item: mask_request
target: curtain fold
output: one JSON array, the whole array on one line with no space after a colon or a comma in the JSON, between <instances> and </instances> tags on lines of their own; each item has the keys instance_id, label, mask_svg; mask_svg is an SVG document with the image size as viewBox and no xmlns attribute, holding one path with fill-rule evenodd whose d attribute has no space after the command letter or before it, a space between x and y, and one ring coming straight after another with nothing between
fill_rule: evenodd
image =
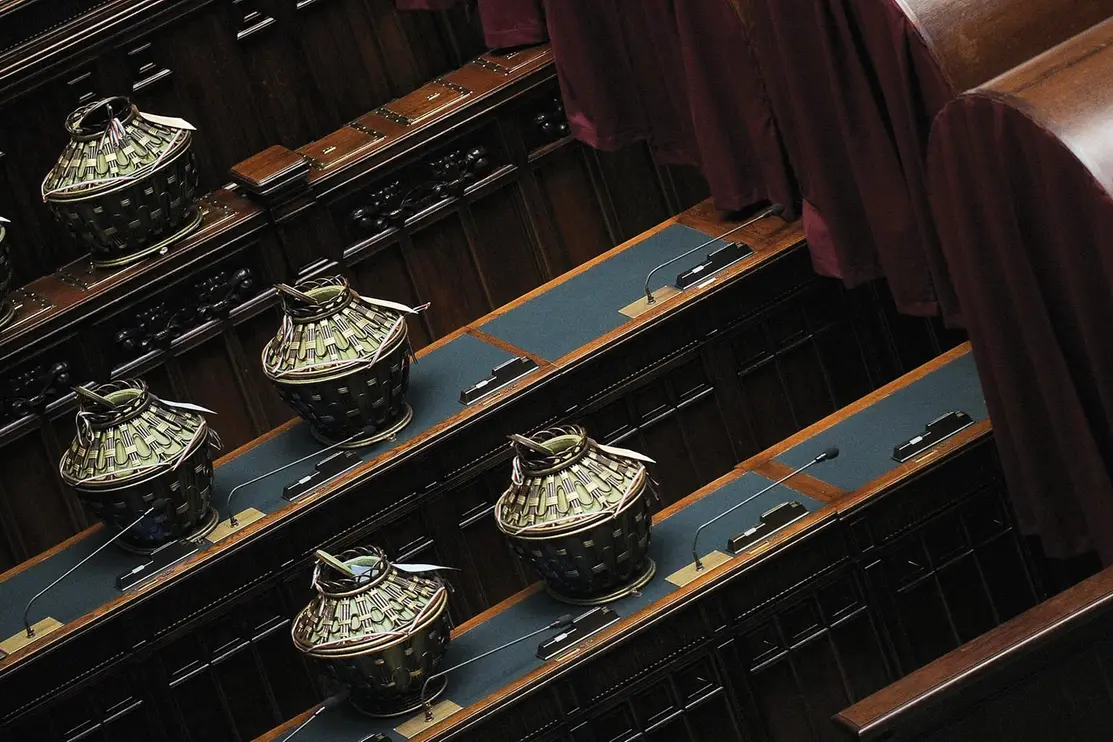
<instances>
[{"instance_id":1,"label":"curtain fold","mask_svg":"<svg viewBox=\"0 0 1113 742\"><path fill-rule=\"evenodd\" d=\"M765 200L785 204L788 219L799 215L798 190L739 11L730 0L487 0L477 0L486 42L494 48L551 41L567 117L573 136L598 149L610 152L647 141L660 163L696 166L703 173L718 207L737 211ZM455 0L398 0L400 8L442 9Z\"/></svg>"},{"instance_id":2,"label":"curtain fold","mask_svg":"<svg viewBox=\"0 0 1113 742\"><path fill-rule=\"evenodd\" d=\"M1039 535L1048 556L1066 559L1096 548L1106 565L1113 564L1113 341L1109 323L1113 309L1113 198L1060 138L1006 102L973 93L948 104L936 120L930 142L928 169L931 203L943 249L961 304L1021 530ZM1095 77L1094 86L1109 84Z\"/></svg>"}]
</instances>

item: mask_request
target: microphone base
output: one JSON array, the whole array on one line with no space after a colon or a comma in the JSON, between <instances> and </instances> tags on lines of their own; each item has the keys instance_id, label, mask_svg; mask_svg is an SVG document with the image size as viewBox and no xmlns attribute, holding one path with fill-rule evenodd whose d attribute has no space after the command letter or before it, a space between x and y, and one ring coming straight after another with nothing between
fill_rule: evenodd
<instances>
[{"instance_id":1,"label":"microphone base","mask_svg":"<svg viewBox=\"0 0 1113 742\"><path fill-rule=\"evenodd\" d=\"M654 302L649 302L646 296L643 295L618 311L629 318L633 319L658 306L668 299L680 294L682 292L674 286L666 285L652 292Z\"/></svg>"},{"instance_id":2,"label":"microphone base","mask_svg":"<svg viewBox=\"0 0 1113 742\"><path fill-rule=\"evenodd\" d=\"M356 710L365 715L377 718L389 718L409 714L423 709L420 686L417 691L388 701L374 698L352 689L349 701ZM430 702L442 694L447 686L447 676L431 680L426 691L425 700Z\"/></svg>"},{"instance_id":3,"label":"microphone base","mask_svg":"<svg viewBox=\"0 0 1113 742\"><path fill-rule=\"evenodd\" d=\"M21 627L17 633L0 643L0 659L7 657L26 646L37 641L63 626L61 622L51 617L47 617L31 625L34 633L33 637L28 637L26 629Z\"/></svg>"},{"instance_id":4,"label":"microphone base","mask_svg":"<svg viewBox=\"0 0 1113 742\"><path fill-rule=\"evenodd\" d=\"M223 520L207 535L206 539L211 543L215 544L251 524L265 517L264 513L254 508L250 507L236 514L237 525L232 525L230 520Z\"/></svg>"},{"instance_id":5,"label":"microphone base","mask_svg":"<svg viewBox=\"0 0 1113 742\"><path fill-rule=\"evenodd\" d=\"M714 551L700 558L703 569L698 569L695 562L689 564L668 576L665 580L678 587L682 587L730 560L731 556L719 551Z\"/></svg>"},{"instance_id":6,"label":"microphone base","mask_svg":"<svg viewBox=\"0 0 1113 742\"><path fill-rule=\"evenodd\" d=\"M632 579L606 593L597 596L567 595L560 593L547 585L547 591L551 597L561 602L582 606L597 606L616 601L638 591L651 581L656 571L655 561L646 556L642 566Z\"/></svg>"},{"instance_id":7,"label":"microphone base","mask_svg":"<svg viewBox=\"0 0 1113 742\"><path fill-rule=\"evenodd\" d=\"M432 727L447 719L463 709L451 700L447 699L431 706L433 717L431 721L426 719L424 711L419 712L395 728L394 732L407 740L414 739Z\"/></svg>"}]
</instances>

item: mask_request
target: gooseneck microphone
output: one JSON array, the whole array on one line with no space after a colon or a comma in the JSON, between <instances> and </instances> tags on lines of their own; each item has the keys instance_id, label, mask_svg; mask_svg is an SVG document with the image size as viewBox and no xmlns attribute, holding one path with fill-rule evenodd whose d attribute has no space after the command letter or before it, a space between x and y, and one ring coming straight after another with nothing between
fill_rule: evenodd
<instances>
[{"instance_id":1,"label":"gooseneck microphone","mask_svg":"<svg viewBox=\"0 0 1113 742\"><path fill-rule=\"evenodd\" d=\"M773 204L752 218L693 248L653 268L647 276L644 287L647 303L652 304L657 301L648 287L652 278L657 271L690 255L758 221L770 216L778 216L783 213L785 207L781 204Z\"/></svg>"},{"instance_id":2,"label":"gooseneck microphone","mask_svg":"<svg viewBox=\"0 0 1113 742\"><path fill-rule=\"evenodd\" d=\"M572 614L564 614L548 625L467 660L428 677L423 684L419 698L424 711L426 721L433 721L434 717L431 706L425 697L428 686L431 681L507 648L550 630L569 628L575 623Z\"/></svg>"},{"instance_id":3,"label":"gooseneck microphone","mask_svg":"<svg viewBox=\"0 0 1113 742\"><path fill-rule=\"evenodd\" d=\"M345 700L347 696L347 690L340 693L325 700L313 713L294 729L290 734L286 736L282 742L288 742L306 726L318 716L325 711L337 706Z\"/></svg>"},{"instance_id":4,"label":"gooseneck microphone","mask_svg":"<svg viewBox=\"0 0 1113 742\"><path fill-rule=\"evenodd\" d=\"M702 571L704 567L697 552L697 544L699 536L703 529L712 524L769 491L816 464L836 458L839 454L839 449L833 446L828 448L806 464L798 468L749 497L740 502L699 526L693 538L692 553L697 571Z\"/></svg>"},{"instance_id":5,"label":"gooseneck microphone","mask_svg":"<svg viewBox=\"0 0 1113 742\"><path fill-rule=\"evenodd\" d=\"M236 528L239 524L235 514L231 507L234 495L240 489L255 483L305 461L338 448L360 436L363 432L359 432L341 441L329 445L304 457L297 459L233 487L226 500L226 508L229 514L229 525Z\"/></svg>"},{"instance_id":6,"label":"gooseneck microphone","mask_svg":"<svg viewBox=\"0 0 1113 742\"><path fill-rule=\"evenodd\" d=\"M133 522L110 538L103 544L32 597L26 605L23 615L23 619L27 639L36 636L29 619L29 613L33 603L39 598L54 587L71 574L85 564L132 528L139 524L142 520L153 512L154 506L148 509Z\"/></svg>"}]
</instances>

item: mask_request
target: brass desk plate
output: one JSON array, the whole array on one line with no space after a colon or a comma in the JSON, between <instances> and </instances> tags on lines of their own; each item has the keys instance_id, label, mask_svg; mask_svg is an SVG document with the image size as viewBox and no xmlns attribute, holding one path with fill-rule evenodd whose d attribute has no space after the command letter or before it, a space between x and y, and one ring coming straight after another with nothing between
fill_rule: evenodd
<instances>
[{"instance_id":1,"label":"brass desk plate","mask_svg":"<svg viewBox=\"0 0 1113 742\"><path fill-rule=\"evenodd\" d=\"M205 539L214 544L253 523L263 518L265 514L254 508L248 508L236 515L238 525L234 526L230 525L230 520L221 521Z\"/></svg>"},{"instance_id":2,"label":"brass desk plate","mask_svg":"<svg viewBox=\"0 0 1113 742\"><path fill-rule=\"evenodd\" d=\"M53 308L53 303L40 295L17 288L10 291L9 298L14 306L14 313L10 322L0 329L0 334L9 331L22 325L41 314Z\"/></svg>"},{"instance_id":3,"label":"brass desk plate","mask_svg":"<svg viewBox=\"0 0 1113 742\"><path fill-rule=\"evenodd\" d=\"M0 651L4 656L8 656L48 634L62 627L62 623L51 617L47 617L32 625L34 636L28 637L25 630L21 630L16 634L0 643Z\"/></svg>"},{"instance_id":4,"label":"brass desk plate","mask_svg":"<svg viewBox=\"0 0 1113 742\"><path fill-rule=\"evenodd\" d=\"M698 571L694 562L673 573L666 578L667 582L679 587L683 587L693 581L698 577L708 573L715 568L731 560L732 556L720 551L716 550L700 558L704 568Z\"/></svg>"},{"instance_id":5,"label":"brass desk plate","mask_svg":"<svg viewBox=\"0 0 1113 742\"><path fill-rule=\"evenodd\" d=\"M397 727L393 730L407 739L411 739L428 729L462 710L461 706L450 700L445 699L435 704L431 708L434 717L432 721L426 721L424 711L419 711L416 715Z\"/></svg>"},{"instance_id":6,"label":"brass desk plate","mask_svg":"<svg viewBox=\"0 0 1113 742\"><path fill-rule=\"evenodd\" d=\"M621 314L633 319L659 305L666 300L672 298L682 292L674 286L670 285L666 285L651 293L655 300L651 305L645 296L643 296L637 300L619 310Z\"/></svg>"}]
</instances>

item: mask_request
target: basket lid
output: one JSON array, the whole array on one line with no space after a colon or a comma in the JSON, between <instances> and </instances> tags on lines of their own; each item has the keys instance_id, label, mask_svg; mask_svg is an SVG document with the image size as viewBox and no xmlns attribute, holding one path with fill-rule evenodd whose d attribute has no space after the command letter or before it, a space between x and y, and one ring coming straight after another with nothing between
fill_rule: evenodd
<instances>
[{"instance_id":1,"label":"basket lid","mask_svg":"<svg viewBox=\"0 0 1113 742\"><path fill-rule=\"evenodd\" d=\"M515 454L511 484L496 503L495 512L498 527L505 533L516 536L537 536L561 533L611 517L639 497L650 483L645 463L652 463L651 459L633 451L601 445L592 440L581 426L561 426L539 432L531 437L516 435L510 437Z\"/></svg>"},{"instance_id":2,"label":"basket lid","mask_svg":"<svg viewBox=\"0 0 1113 742\"><path fill-rule=\"evenodd\" d=\"M322 656L379 651L404 641L439 617L447 606L447 590L441 579L402 571L388 560L382 550L375 547L361 547L344 552L337 557L319 551L312 579L317 595L296 617L291 630L292 638L298 649L308 654Z\"/></svg>"},{"instance_id":3,"label":"basket lid","mask_svg":"<svg viewBox=\"0 0 1113 742\"><path fill-rule=\"evenodd\" d=\"M85 388L77 387L80 402L77 417L77 433L69 448L62 456L59 469L64 482L76 488L118 487L132 480L145 479L173 469L199 446L205 444L210 430L204 417L193 410L198 408L163 401L150 392L143 380L120 380Z\"/></svg>"},{"instance_id":4,"label":"basket lid","mask_svg":"<svg viewBox=\"0 0 1113 742\"><path fill-rule=\"evenodd\" d=\"M409 337L405 315L419 311L400 304L361 296L340 276L303 281L293 288L279 283L284 314L278 333L268 343L262 353L264 372L273 381L292 381L341 375L374 363Z\"/></svg>"},{"instance_id":5,"label":"basket lid","mask_svg":"<svg viewBox=\"0 0 1113 742\"><path fill-rule=\"evenodd\" d=\"M71 112L64 123L71 139L41 185L43 200L65 200L89 196L143 176L152 171L163 161L189 144L192 127L184 121L141 113L126 97L111 97L92 102Z\"/></svg>"}]
</instances>

